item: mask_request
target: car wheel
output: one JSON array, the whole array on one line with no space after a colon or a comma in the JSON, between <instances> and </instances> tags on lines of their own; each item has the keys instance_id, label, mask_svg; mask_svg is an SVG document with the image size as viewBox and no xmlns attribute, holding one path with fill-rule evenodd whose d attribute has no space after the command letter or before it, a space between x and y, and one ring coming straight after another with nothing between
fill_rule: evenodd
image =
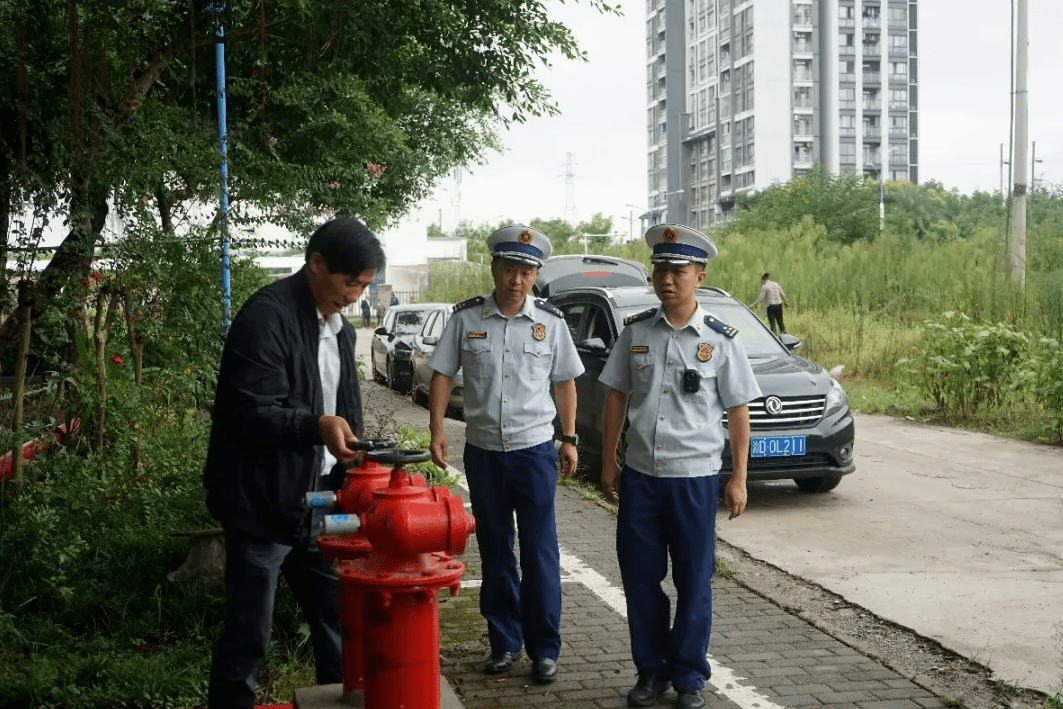
<instances>
[{"instance_id":1,"label":"car wheel","mask_svg":"<svg viewBox=\"0 0 1063 709\"><path fill-rule=\"evenodd\" d=\"M794 479L794 481L801 490L807 493L821 493L830 491L834 489L841 483L841 477L817 477L815 478Z\"/></svg>"}]
</instances>

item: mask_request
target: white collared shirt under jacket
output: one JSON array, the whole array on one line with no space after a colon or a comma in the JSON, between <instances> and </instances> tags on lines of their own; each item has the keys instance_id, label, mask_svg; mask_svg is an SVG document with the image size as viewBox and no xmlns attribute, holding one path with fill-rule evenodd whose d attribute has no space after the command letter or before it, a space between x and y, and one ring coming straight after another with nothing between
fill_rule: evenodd
<instances>
[{"instance_id":1,"label":"white collared shirt under jacket","mask_svg":"<svg viewBox=\"0 0 1063 709\"><path fill-rule=\"evenodd\" d=\"M430 366L447 377L454 377L460 367L463 371L466 439L469 444L485 450L504 451L524 449L551 440L556 409L551 394L552 383L572 380L584 371L564 319L536 305L534 297L526 296L522 310L510 319L501 313L492 295L486 295L482 302L457 310L451 317L434 350Z\"/></svg>"},{"instance_id":2,"label":"white collared shirt under jacket","mask_svg":"<svg viewBox=\"0 0 1063 709\"><path fill-rule=\"evenodd\" d=\"M602 385L629 394L626 465L644 474L662 477L698 477L718 474L725 440L722 417L726 410L749 402L762 396L739 336L731 339L706 325L706 311L699 306L689 321L679 328L673 328L659 307L653 315L627 325L621 332L600 377ZM700 384L698 393L684 392L683 377L686 370L698 371Z\"/></svg>"}]
</instances>

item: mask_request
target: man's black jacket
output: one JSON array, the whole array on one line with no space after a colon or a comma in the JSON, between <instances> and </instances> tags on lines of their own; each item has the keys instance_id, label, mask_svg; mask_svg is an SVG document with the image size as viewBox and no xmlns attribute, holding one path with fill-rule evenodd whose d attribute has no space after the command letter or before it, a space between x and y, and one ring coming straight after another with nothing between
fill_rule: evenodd
<instances>
[{"instance_id":1,"label":"man's black jacket","mask_svg":"<svg viewBox=\"0 0 1063 709\"><path fill-rule=\"evenodd\" d=\"M337 465L329 476L318 475L324 455L317 419L325 412L318 363L319 322L305 267L297 273L260 289L245 303L233 322L223 350L204 477L208 509L225 527L282 544L304 546L309 542L310 517L304 494L310 490L338 489L343 479L343 466ZM346 319L338 338L341 369L335 414L344 417L358 437L362 432L361 399L355 360L355 332Z\"/></svg>"}]
</instances>

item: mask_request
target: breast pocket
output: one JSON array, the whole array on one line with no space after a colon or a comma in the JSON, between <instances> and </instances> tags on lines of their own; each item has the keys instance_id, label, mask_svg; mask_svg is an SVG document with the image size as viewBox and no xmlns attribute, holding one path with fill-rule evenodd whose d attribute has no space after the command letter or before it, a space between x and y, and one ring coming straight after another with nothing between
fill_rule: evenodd
<instances>
[{"instance_id":1,"label":"breast pocket","mask_svg":"<svg viewBox=\"0 0 1063 709\"><path fill-rule=\"evenodd\" d=\"M650 390L654 380L655 370L655 359L653 353L632 354L632 380L633 392L638 393L644 393Z\"/></svg>"},{"instance_id":2,"label":"breast pocket","mask_svg":"<svg viewBox=\"0 0 1063 709\"><path fill-rule=\"evenodd\" d=\"M552 370L553 354L547 346L543 344L539 344L525 343L524 347L525 361L524 365L528 372L528 378L534 380L548 379Z\"/></svg>"},{"instance_id":3,"label":"breast pocket","mask_svg":"<svg viewBox=\"0 0 1063 709\"><path fill-rule=\"evenodd\" d=\"M491 365L491 349L489 343L484 340L468 340L463 343L462 350L461 364L465 377L480 378L489 374Z\"/></svg>"}]
</instances>

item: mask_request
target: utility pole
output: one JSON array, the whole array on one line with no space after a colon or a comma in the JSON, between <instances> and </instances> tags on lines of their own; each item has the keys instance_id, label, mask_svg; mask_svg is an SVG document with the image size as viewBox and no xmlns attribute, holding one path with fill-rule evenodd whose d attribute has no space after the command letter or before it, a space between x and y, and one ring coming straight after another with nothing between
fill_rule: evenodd
<instances>
[{"instance_id":1,"label":"utility pole","mask_svg":"<svg viewBox=\"0 0 1063 709\"><path fill-rule=\"evenodd\" d=\"M1031 163L1030 186L1030 193L1035 192L1036 178L1036 163L1043 162L1043 160L1036 159L1035 155L1036 143L1035 141L1031 141Z\"/></svg>"},{"instance_id":2,"label":"utility pole","mask_svg":"<svg viewBox=\"0 0 1063 709\"><path fill-rule=\"evenodd\" d=\"M1013 218L1008 265L1008 275L1023 283L1025 275L1026 227L1026 157L1028 122L1028 93L1027 84L1028 62L1028 0L1017 0L1015 96L1014 100L1016 124L1015 139L1013 198Z\"/></svg>"}]
</instances>

